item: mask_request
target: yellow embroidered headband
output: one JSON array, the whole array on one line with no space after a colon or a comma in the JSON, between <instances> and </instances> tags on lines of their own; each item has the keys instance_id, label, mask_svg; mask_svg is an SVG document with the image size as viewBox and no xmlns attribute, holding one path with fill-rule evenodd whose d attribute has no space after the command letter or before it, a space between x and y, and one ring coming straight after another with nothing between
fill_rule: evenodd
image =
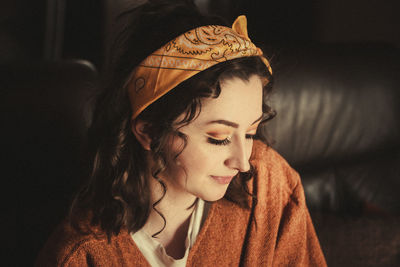
<instances>
[{"instance_id":1,"label":"yellow embroidered headband","mask_svg":"<svg viewBox=\"0 0 400 267\"><path fill-rule=\"evenodd\" d=\"M254 45L248 37L247 28L247 21L246 17L242 15L237 18L231 28L214 25L198 27L181 35L154 52L144 60L134 69L125 85L128 91L131 105L133 110L132 119L136 118L144 109L182 82L202 71L221 62L243 57L256 56L262 56L262 51ZM261 57L266 66L272 75L272 71L269 62L263 57Z\"/></svg>"}]
</instances>

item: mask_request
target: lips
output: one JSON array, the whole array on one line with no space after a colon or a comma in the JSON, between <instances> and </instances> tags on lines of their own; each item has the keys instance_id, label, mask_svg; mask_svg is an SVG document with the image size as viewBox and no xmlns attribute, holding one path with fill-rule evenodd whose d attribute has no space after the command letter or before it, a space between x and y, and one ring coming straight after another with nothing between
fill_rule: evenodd
<instances>
[{"instance_id":1,"label":"lips","mask_svg":"<svg viewBox=\"0 0 400 267\"><path fill-rule=\"evenodd\" d=\"M212 178L217 182L220 184L224 184L225 185L230 183L234 177L235 176L215 176L211 175L211 179Z\"/></svg>"}]
</instances>

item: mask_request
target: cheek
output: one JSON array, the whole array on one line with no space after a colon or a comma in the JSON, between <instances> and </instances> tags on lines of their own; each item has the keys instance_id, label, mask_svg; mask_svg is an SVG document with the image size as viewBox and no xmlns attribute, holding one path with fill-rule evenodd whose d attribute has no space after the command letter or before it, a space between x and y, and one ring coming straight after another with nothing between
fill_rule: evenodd
<instances>
[{"instance_id":1,"label":"cheek","mask_svg":"<svg viewBox=\"0 0 400 267\"><path fill-rule=\"evenodd\" d=\"M182 165L186 169L189 174L194 175L199 174L206 173L210 171L214 168L215 164L215 160L211 155L210 151L197 145L195 146L189 144L184 151L178 159L178 164Z\"/></svg>"},{"instance_id":2,"label":"cheek","mask_svg":"<svg viewBox=\"0 0 400 267\"><path fill-rule=\"evenodd\" d=\"M251 158L254 142L254 140L249 140L247 145L246 147L246 151L247 159L250 160L250 156Z\"/></svg>"},{"instance_id":3,"label":"cheek","mask_svg":"<svg viewBox=\"0 0 400 267\"><path fill-rule=\"evenodd\" d=\"M190 142L188 139L188 143L185 149L180 156L177 161L177 163L186 169L188 175L193 176L215 175L219 173L219 171L223 165L225 155L222 148L212 146L204 141Z\"/></svg>"}]
</instances>

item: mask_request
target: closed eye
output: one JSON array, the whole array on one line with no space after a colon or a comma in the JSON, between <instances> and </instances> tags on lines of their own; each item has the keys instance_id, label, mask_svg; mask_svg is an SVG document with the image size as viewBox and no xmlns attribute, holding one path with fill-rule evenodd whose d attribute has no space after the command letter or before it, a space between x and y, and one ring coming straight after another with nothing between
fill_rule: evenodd
<instances>
[{"instance_id":1,"label":"closed eye","mask_svg":"<svg viewBox=\"0 0 400 267\"><path fill-rule=\"evenodd\" d=\"M259 137L255 134L246 134L246 139L257 140L258 138Z\"/></svg>"},{"instance_id":2,"label":"closed eye","mask_svg":"<svg viewBox=\"0 0 400 267\"><path fill-rule=\"evenodd\" d=\"M207 140L210 144L219 145L227 145L231 143L231 141L229 137L221 140L208 137ZM255 134L246 134L245 137L250 140L254 140L258 139L257 135Z\"/></svg>"},{"instance_id":3,"label":"closed eye","mask_svg":"<svg viewBox=\"0 0 400 267\"><path fill-rule=\"evenodd\" d=\"M210 137L208 137L207 140L210 144L219 145L227 145L231 143L231 142L230 138L226 138L221 140L212 138Z\"/></svg>"}]
</instances>

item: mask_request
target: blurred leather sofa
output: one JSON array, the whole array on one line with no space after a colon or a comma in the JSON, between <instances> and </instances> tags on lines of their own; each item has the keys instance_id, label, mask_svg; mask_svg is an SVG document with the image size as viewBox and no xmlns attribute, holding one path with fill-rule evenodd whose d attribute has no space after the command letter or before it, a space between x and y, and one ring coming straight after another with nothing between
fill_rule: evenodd
<instances>
[{"instance_id":1,"label":"blurred leather sofa","mask_svg":"<svg viewBox=\"0 0 400 267\"><path fill-rule=\"evenodd\" d=\"M399 130L400 58L398 50L384 45L317 45L296 46L273 49L272 61L275 77L275 92L269 102L278 112L278 116L260 131L301 175L309 208L329 266L400 266L400 173ZM37 253L55 226L64 217L70 197L80 180L86 128L90 122L92 98L98 86L99 74L92 65L82 61L65 61L60 59L74 57L90 59L101 70L106 64L107 41L112 36L111 23L114 17L129 1L107 1L99 5L79 1L59 2L49 1L40 8L34 3L10 1L2 3L3 16L0 20L0 109L2 161L3 208L0 223L3 233L4 252L11 266L31 266ZM282 31L282 21L278 21L277 30Z\"/></svg>"},{"instance_id":2,"label":"blurred leather sofa","mask_svg":"<svg viewBox=\"0 0 400 267\"><path fill-rule=\"evenodd\" d=\"M275 74L275 91L270 100L270 105L277 110L277 117L262 129L263 134L301 175L307 202L329 266L400 266L400 76L400 55L398 49L384 45L313 45L305 47L287 47L276 50L273 59Z\"/></svg>"},{"instance_id":3,"label":"blurred leather sofa","mask_svg":"<svg viewBox=\"0 0 400 267\"><path fill-rule=\"evenodd\" d=\"M6 266L32 266L37 254L50 234L67 213L71 197L83 175L85 138L86 131L90 122L91 102L98 87L98 74L92 64L86 61L13 61L0 64L0 122L2 126L0 142L2 151L2 194L4 206L0 223L3 230L2 239L5 246L3 250Z\"/></svg>"},{"instance_id":4,"label":"blurred leather sofa","mask_svg":"<svg viewBox=\"0 0 400 267\"><path fill-rule=\"evenodd\" d=\"M268 102L278 111L277 117L260 130L263 138L268 137L272 144L302 176L307 202L329 266L400 266L400 197L398 191L400 187L400 134L399 111L400 77L399 50L381 45L372 46L316 45L303 47L291 47L276 49L272 58L275 77L275 90ZM10 231L3 234L9 247L8 254L22 266L30 265L50 233L66 212L71 194L79 184L81 169L85 162L81 160L85 144L85 133L90 122L92 100L99 85L99 75L93 66L83 61L48 61L44 62L18 62L8 63L0 67L1 113L0 119L4 127L1 140L6 156L4 160L7 176L6 188L16 189L6 193L8 201L17 205L15 210L9 205L2 220L2 228L7 229L16 225L16 237Z\"/></svg>"}]
</instances>

